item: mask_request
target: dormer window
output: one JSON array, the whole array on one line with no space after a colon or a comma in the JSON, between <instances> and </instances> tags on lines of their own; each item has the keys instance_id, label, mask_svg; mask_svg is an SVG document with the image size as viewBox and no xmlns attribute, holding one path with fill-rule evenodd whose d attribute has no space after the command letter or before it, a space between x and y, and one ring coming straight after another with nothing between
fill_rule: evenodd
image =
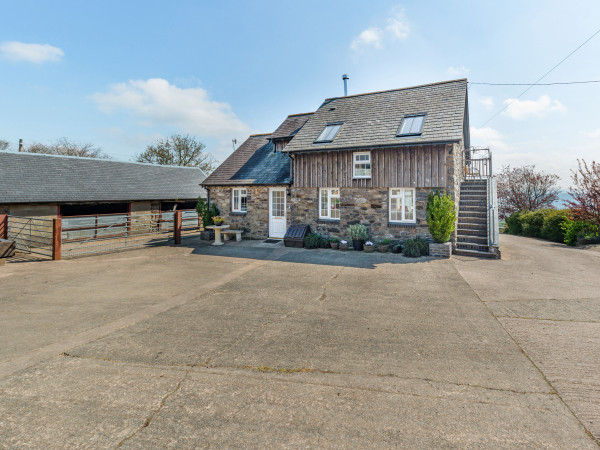
<instances>
[{"instance_id":1,"label":"dormer window","mask_svg":"<svg viewBox=\"0 0 600 450\"><path fill-rule=\"evenodd\" d=\"M397 136L410 136L421 135L425 118L425 114L414 114L412 115L406 115L403 119L398 130Z\"/></svg>"},{"instance_id":2,"label":"dormer window","mask_svg":"<svg viewBox=\"0 0 600 450\"><path fill-rule=\"evenodd\" d=\"M332 142L335 137L339 131L343 124L344 123L332 123L326 125L324 129L319 136L315 141L315 143L325 143Z\"/></svg>"}]
</instances>

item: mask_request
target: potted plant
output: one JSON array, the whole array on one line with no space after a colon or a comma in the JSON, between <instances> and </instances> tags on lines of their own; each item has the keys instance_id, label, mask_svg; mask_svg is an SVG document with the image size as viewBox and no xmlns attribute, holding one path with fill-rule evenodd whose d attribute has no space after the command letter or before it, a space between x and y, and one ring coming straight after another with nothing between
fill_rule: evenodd
<instances>
[{"instance_id":1,"label":"potted plant","mask_svg":"<svg viewBox=\"0 0 600 450\"><path fill-rule=\"evenodd\" d=\"M225 220L225 218L217 215L218 216L213 216L212 219L215 226L221 226L224 224Z\"/></svg>"},{"instance_id":2,"label":"potted plant","mask_svg":"<svg viewBox=\"0 0 600 450\"><path fill-rule=\"evenodd\" d=\"M381 240L378 246L378 251L382 253L386 253L389 249L391 242L389 239L384 239L382 240Z\"/></svg>"},{"instance_id":3,"label":"potted plant","mask_svg":"<svg viewBox=\"0 0 600 450\"><path fill-rule=\"evenodd\" d=\"M368 234L367 229L364 225L360 224L355 224L350 226L348 230L352 241L353 247L355 251L359 251L363 250L364 244L368 238Z\"/></svg>"},{"instance_id":4,"label":"potted plant","mask_svg":"<svg viewBox=\"0 0 600 450\"><path fill-rule=\"evenodd\" d=\"M366 253L373 253L375 249L375 246L373 242L371 241L366 241L364 244L363 248Z\"/></svg>"},{"instance_id":5,"label":"potted plant","mask_svg":"<svg viewBox=\"0 0 600 450\"><path fill-rule=\"evenodd\" d=\"M348 249L348 242L345 240L340 240L339 245L339 249L343 251L347 251Z\"/></svg>"},{"instance_id":6,"label":"potted plant","mask_svg":"<svg viewBox=\"0 0 600 450\"><path fill-rule=\"evenodd\" d=\"M402 248L401 244L396 244L391 246L391 252L395 254L397 254L401 253L402 249Z\"/></svg>"},{"instance_id":7,"label":"potted plant","mask_svg":"<svg viewBox=\"0 0 600 450\"><path fill-rule=\"evenodd\" d=\"M330 246L331 248L336 250L339 249L340 244L340 240L337 238L332 238L330 241Z\"/></svg>"},{"instance_id":8,"label":"potted plant","mask_svg":"<svg viewBox=\"0 0 600 450\"><path fill-rule=\"evenodd\" d=\"M196 208L198 214L202 221L203 230L201 233L201 240L214 240L215 236L214 230L210 229L206 229L206 227L214 224L212 217L215 216L219 216L220 212L219 208L217 206L215 202L211 203L210 207L204 199L200 198L199 197Z\"/></svg>"},{"instance_id":9,"label":"potted plant","mask_svg":"<svg viewBox=\"0 0 600 450\"><path fill-rule=\"evenodd\" d=\"M316 233L310 233L305 236L304 240L304 244L305 248L310 249L316 249L321 247L322 240L323 240L320 234Z\"/></svg>"},{"instance_id":10,"label":"potted plant","mask_svg":"<svg viewBox=\"0 0 600 450\"><path fill-rule=\"evenodd\" d=\"M429 244L429 255L446 258L450 258L452 249L451 244L449 241L455 229L456 215L454 202L449 194L443 193L436 189L435 191L429 194L427 206L427 221L430 234L435 242Z\"/></svg>"}]
</instances>

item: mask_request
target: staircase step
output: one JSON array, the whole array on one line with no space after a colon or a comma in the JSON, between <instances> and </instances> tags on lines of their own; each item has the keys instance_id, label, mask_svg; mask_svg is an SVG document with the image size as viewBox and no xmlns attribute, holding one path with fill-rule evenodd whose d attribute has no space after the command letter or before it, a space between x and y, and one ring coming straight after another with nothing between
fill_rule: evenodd
<instances>
[{"instance_id":1,"label":"staircase step","mask_svg":"<svg viewBox=\"0 0 600 450\"><path fill-rule=\"evenodd\" d=\"M475 235L464 235L458 234L457 237L457 242L464 243L474 244L479 245L486 245L486 247L488 243L488 239L486 235L481 236Z\"/></svg>"},{"instance_id":2,"label":"staircase step","mask_svg":"<svg viewBox=\"0 0 600 450\"><path fill-rule=\"evenodd\" d=\"M459 249L458 248L453 251L453 255L466 256L486 258L497 259L498 255L494 253L487 251L479 251L475 250Z\"/></svg>"},{"instance_id":3,"label":"staircase step","mask_svg":"<svg viewBox=\"0 0 600 450\"><path fill-rule=\"evenodd\" d=\"M465 204L461 201L459 205L459 211L466 211L464 212L473 211L479 211L483 213L487 213L487 206L474 203L469 203Z\"/></svg>"},{"instance_id":4,"label":"staircase step","mask_svg":"<svg viewBox=\"0 0 600 450\"><path fill-rule=\"evenodd\" d=\"M465 242L458 242L457 241L456 246L457 249L466 250L485 251L489 251L489 246L486 244L471 243Z\"/></svg>"},{"instance_id":5,"label":"staircase step","mask_svg":"<svg viewBox=\"0 0 600 450\"><path fill-rule=\"evenodd\" d=\"M482 232L487 234L487 224L483 223L471 223L467 222L461 223L459 222L457 229L459 232L466 231L473 231Z\"/></svg>"}]
</instances>

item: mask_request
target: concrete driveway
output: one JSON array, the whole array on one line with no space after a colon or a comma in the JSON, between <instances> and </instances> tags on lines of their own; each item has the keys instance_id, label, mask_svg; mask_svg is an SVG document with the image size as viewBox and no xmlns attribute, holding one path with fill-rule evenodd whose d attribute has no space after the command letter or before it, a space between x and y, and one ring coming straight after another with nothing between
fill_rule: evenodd
<instances>
[{"instance_id":1,"label":"concrete driveway","mask_svg":"<svg viewBox=\"0 0 600 450\"><path fill-rule=\"evenodd\" d=\"M564 307L553 290L555 304L505 302L546 298L537 290L525 290L520 298L503 291L510 282L497 279L502 274L529 286L521 265L523 240L536 248L540 241L510 238L503 243L504 261L457 259L451 261L407 260L397 255L339 253L331 250L304 251L265 244L232 244L216 249L194 241L180 248L160 247L70 261L12 264L0 267L0 446L10 448L35 447L287 447L310 446L337 447L598 447L583 416L564 395L582 378L590 390L599 388L588 371L594 363L572 372L564 362L555 365L573 378L564 388L545 373L535 354L545 341L518 321L539 322L549 314L572 314L564 323L577 324L571 320L588 317L598 305L598 277L581 287L581 298ZM597 258L600 253L573 253L574 269L598 270L585 258ZM555 276L552 267L540 268L539 279ZM530 321L523 312L539 311L540 316ZM542 253L571 249L539 248Z\"/></svg>"}]
</instances>

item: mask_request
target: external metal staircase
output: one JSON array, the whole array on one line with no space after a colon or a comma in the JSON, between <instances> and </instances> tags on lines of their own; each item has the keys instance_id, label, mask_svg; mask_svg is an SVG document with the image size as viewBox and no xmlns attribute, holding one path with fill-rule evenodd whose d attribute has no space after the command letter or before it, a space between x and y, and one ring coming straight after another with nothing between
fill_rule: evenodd
<instances>
[{"instance_id":1,"label":"external metal staircase","mask_svg":"<svg viewBox=\"0 0 600 450\"><path fill-rule=\"evenodd\" d=\"M495 180L491 172L491 154L488 149L470 149L465 151L464 174L464 179L461 183L458 213L457 238L453 253L459 255L492 258L500 258L498 236L497 201Z\"/></svg>"}]
</instances>

